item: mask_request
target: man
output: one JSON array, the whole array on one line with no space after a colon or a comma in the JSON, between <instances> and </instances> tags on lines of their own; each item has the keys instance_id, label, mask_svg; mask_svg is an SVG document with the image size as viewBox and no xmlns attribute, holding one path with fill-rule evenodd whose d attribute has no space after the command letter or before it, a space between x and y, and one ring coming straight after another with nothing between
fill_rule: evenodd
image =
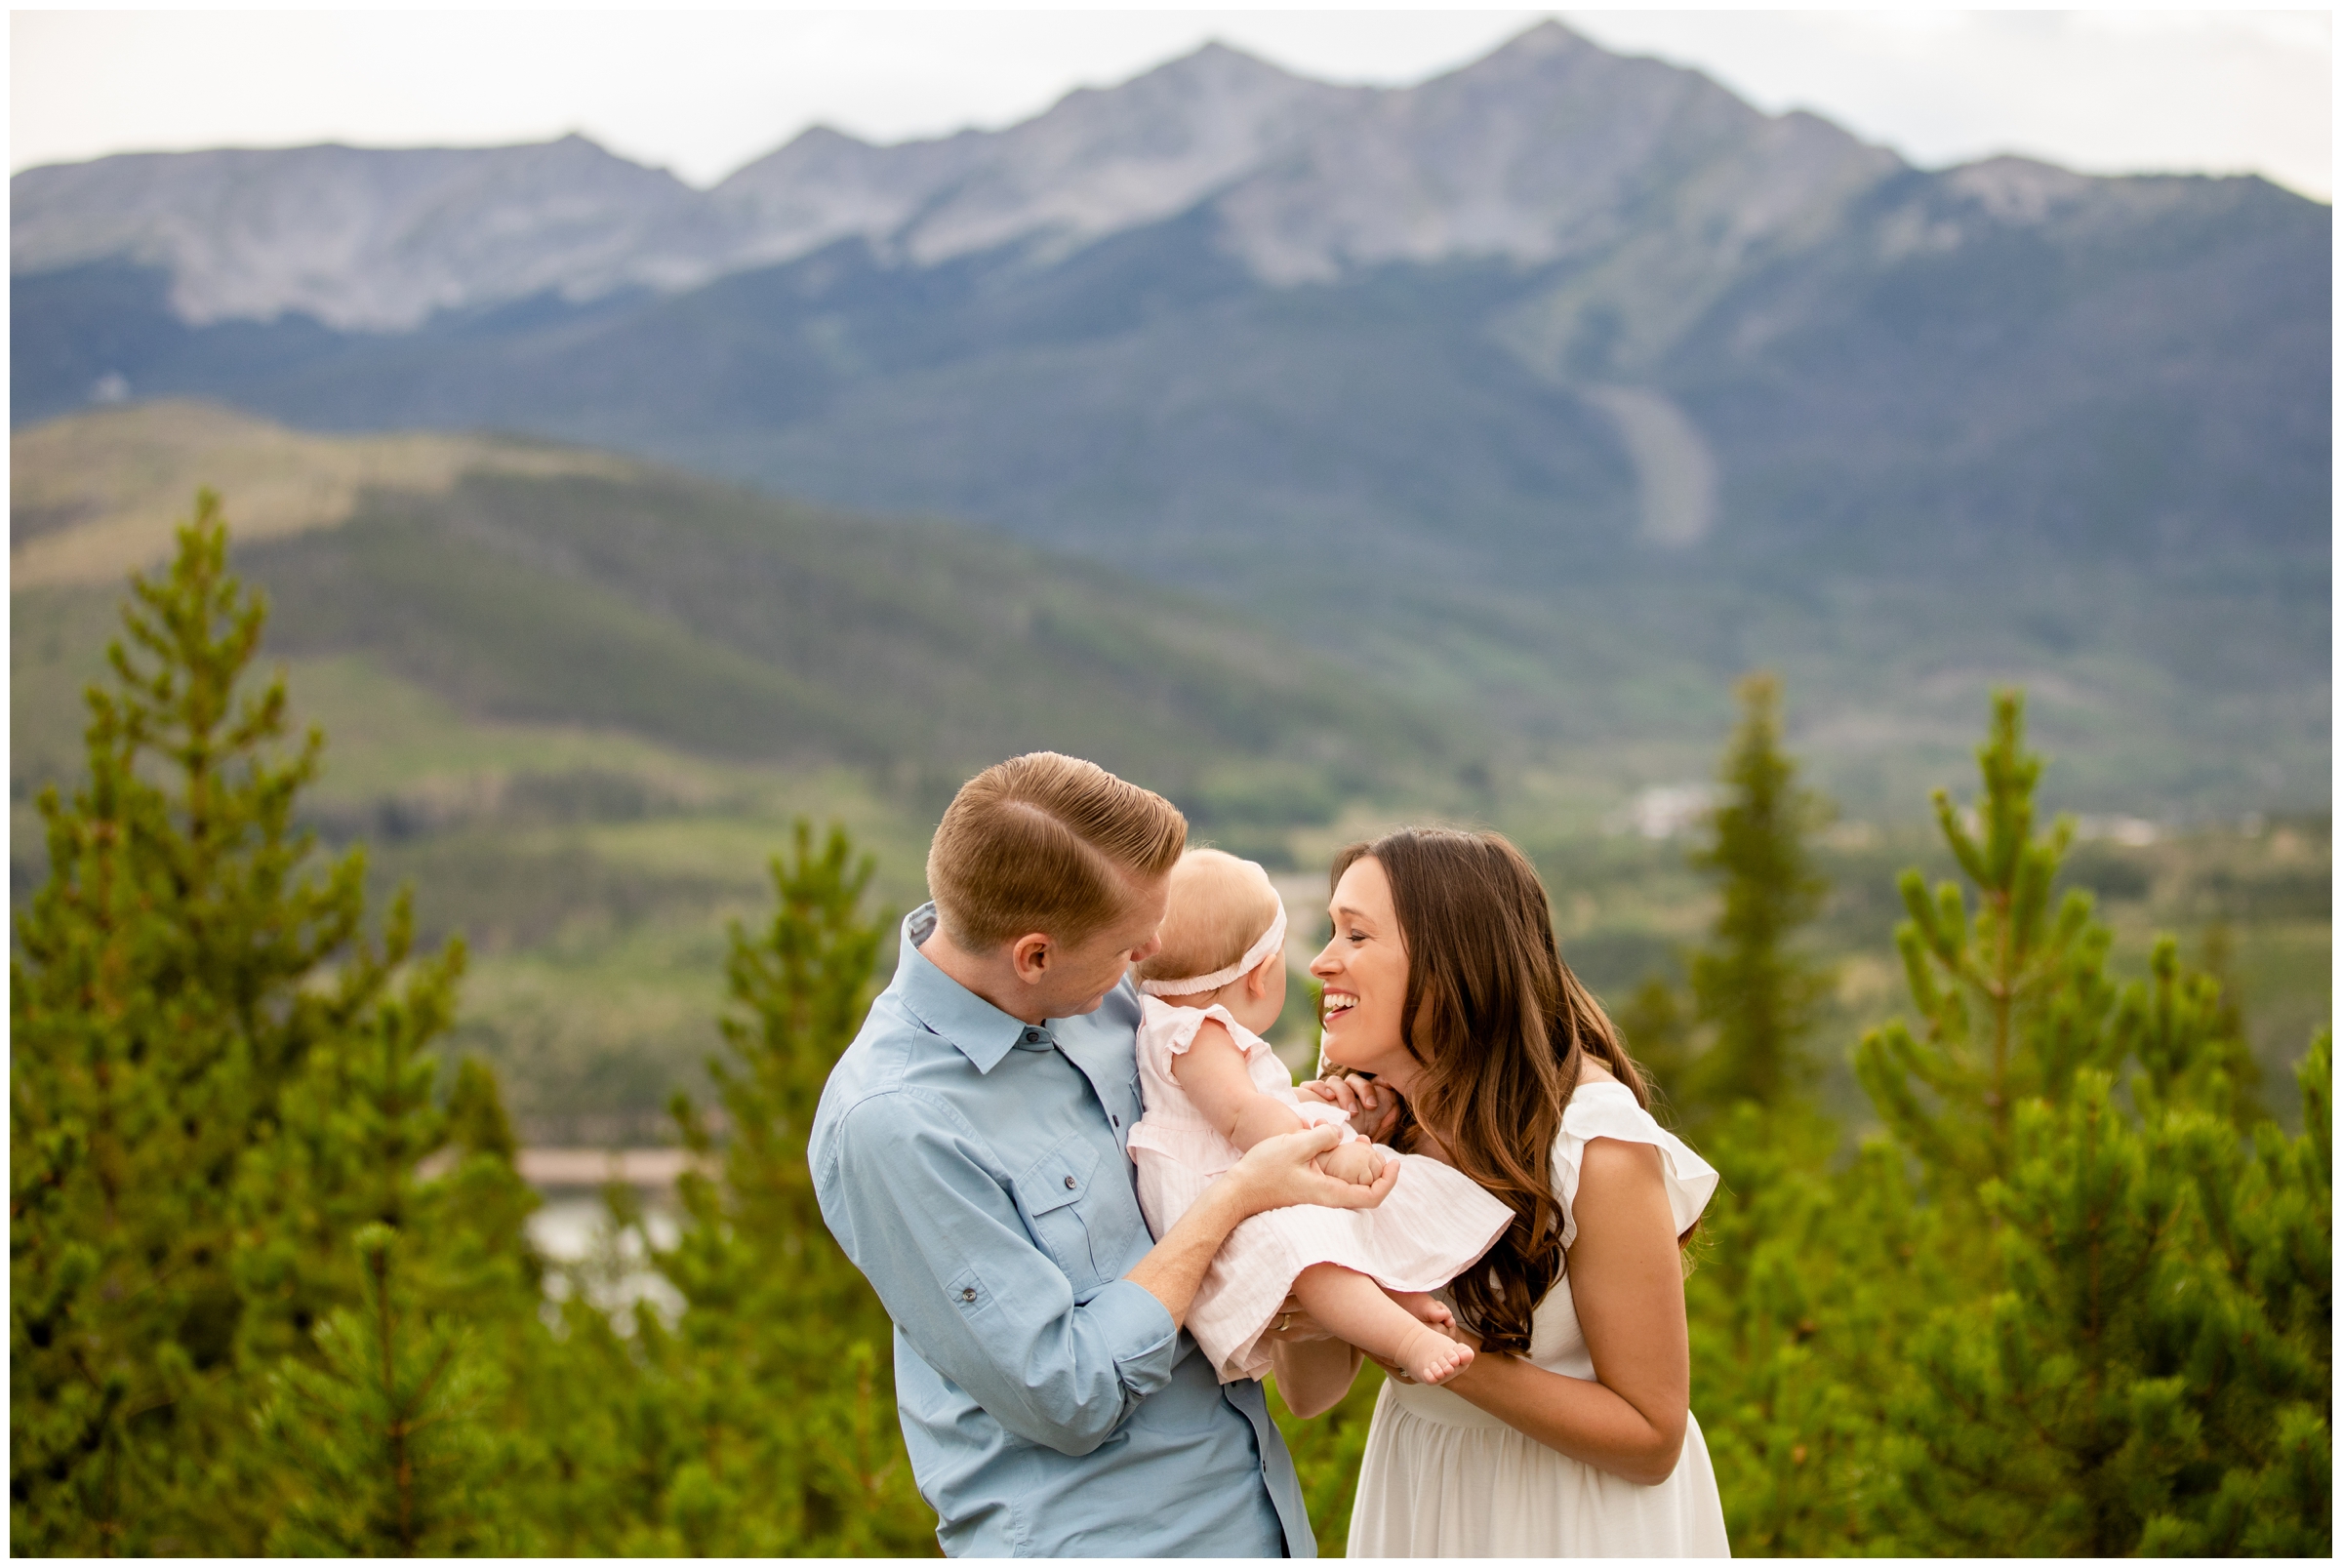
<instances>
[{"instance_id":1,"label":"man","mask_svg":"<svg viewBox=\"0 0 2342 1568\"><path fill-rule=\"evenodd\" d=\"M1152 953L1187 824L1171 804L1080 759L1038 752L990 767L961 788L935 833L926 873L934 902L906 918L898 972L830 1075L815 1119L809 1154L825 1221L894 1317L899 1414L921 1493L940 1514L939 1540L950 1555L1237 1556L1314 1555L1296 1477L1257 1382L1223 1387L1181 1324L1209 1262L1230 1230L1251 1214L1300 1201L1364 1208L1382 1200L1397 1164L1371 1187L1349 1186L1311 1166L1339 1135L1323 1127L1262 1142L1156 1242L1141 1218L1124 1143L1142 1110L1133 1047L1139 1008L1124 972Z\"/></svg>"}]
</instances>

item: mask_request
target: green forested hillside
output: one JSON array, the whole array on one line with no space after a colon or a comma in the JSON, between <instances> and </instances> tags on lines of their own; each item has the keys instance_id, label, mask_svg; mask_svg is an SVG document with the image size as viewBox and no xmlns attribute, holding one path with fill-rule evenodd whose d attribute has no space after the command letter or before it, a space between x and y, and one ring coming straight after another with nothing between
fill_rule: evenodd
<instances>
[{"instance_id":1,"label":"green forested hillside","mask_svg":"<svg viewBox=\"0 0 2342 1568\"><path fill-rule=\"evenodd\" d=\"M873 518L792 504L654 467L582 455L564 471L527 471L490 457L540 443L477 443L483 456L454 473L402 474L385 461L361 488L316 484L318 516L239 548L240 566L278 602L271 643L289 657L357 656L480 718L625 730L700 755L767 762L925 768L947 776L1019 750L1054 745L1143 776L1208 818L1284 820L1474 760L1456 726L1364 690L1251 621L958 526ZM20 442L17 486L70 497L73 481L44 464L67 462L92 476L130 465L173 465L181 502L243 442L273 442L297 462L304 438L213 411L161 405L66 421L80 438L56 459L40 440ZM67 642L78 620L65 583L33 591L33 619ZM108 601L139 550L125 540L115 561L77 573ZM215 432L209 445L173 441L177 424L199 422ZM318 442L320 471L328 453L373 442Z\"/></svg>"},{"instance_id":2,"label":"green forested hillside","mask_svg":"<svg viewBox=\"0 0 2342 1568\"><path fill-rule=\"evenodd\" d=\"M1675 774L1701 766L1739 670L1774 666L1803 698L1798 744L1836 794L1878 812L1962 765L1977 692L2016 682L2088 809L2160 815L2308 808L2323 798L2330 747L2329 210L2252 180L2087 180L2006 159L1958 172L1895 174L1825 230L1684 279L1646 264L1659 229L1604 260L1521 267L1466 258L1270 288L1230 260L1209 210L1120 233L1046 263L1016 249L919 268L856 241L678 294L453 314L407 334L338 334L302 319L188 325L170 314L171 278L118 261L18 277L17 409L76 408L110 368L139 394L213 397L314 429L508 428L631 453L845 507L942 513L1247 609L1399 692L1485 715L1530 751L1665 745ZM1652 170L1653 211L1670 212L1671 173Z\"/></svg>"},{"instance_id":3,"label":"green forested hillside","mask_svg":"<svg viewBox=\"0 0 2342 1568\"><path fill-rule=\"evenodd\" d=\"M1687 747L1657 738L1528 751L1517 735L1477 730L1462 696L1434 713L1392 699L1378 678L1299 651L1267 628L971 531L783 504L578 449L463 437L320 438L184 404L79 417L16 435L12 689L12 885L20 899L43 872L31 794L79 767L83 683L99 676L126 571L160 557L199 480L221 479L235 536L231 562L274 600L265 657L286 663L297 716L323 724L331 742L306 810L332 844L364 839L377 896L412 881L425 941L462 931L473 949L458 1043L498 1063L526 1135L551 1142L655 1139L667 1090L697 1080L729 920L760 905L766 860L795 815L842 821L878 858L877 901L900 911L919 900L926 835L951 786L973 767L1032 744L1074 748L1175 795L1207 839L1280 865L1299 930L1314 929L1315 871L1339 842L1423 816L1491 823L1522 841L1548 873L1570 960L1603 996L1620 1002L1703 926L1707 895L1675 842L1620 832L1619 809L1638 785L1706 773L1713 734ZM2216 826L2144 845L2087 844L2077 863L2115 919L2120 966L2144 965L2150 929L2178 929L2195 956L2217 925L2277 1101L2305 1027L2327 1011L2326 824L2306 818L2246 832ZM1891 875L1930 838L1909 811L1836 828L1819 849L1834 890L1823 927L1828 948L1845 955L1826 1032L1842 1043L1892 1003L1893 976L1877 945L1895 916ZM1600 679L1634 702L1639 677L1673 702L1722 708L1724 690L1630 668ZM1826 1103L1859 1118L1860 1095L1837 1048L1824 1052ZM1943 743L1955 763L1932 774L1917 739L1900 768L1957 781L1962 733ZM2061 751L2048 806L2088 807ZM1973 680L1939 695L1973 708L1987 681L1988 640ZM1788 712L1796 741L1808 691L1792 670Z\"/></svg>"},{"instance_id":4,"label":"green forested hillside","mask_svg":"<svg viewBox=\"0 0 2342 1568\"><path fill-rule=\"evenodd\" d=\"M1393 702L1255 623L953 525L869 518L791 504L591 453L468 438L317 439L193 405L160 405L83 417L18 435L14 483L20 526L12 639L12 882L20 894L41 874L30 795L78 766L82 686L101 672L124 574L156 558L198 484L222 473L264 497L258 539L237 538L233 565L273 602L267 653L291 666L294 707L335 738L312 813L331 841L368 840L376 883L416 882L426 937L462 929L482 958L467 987L466 1043L510 1066L517 1114L557 1134L621 1136L698 1067L725 918L761 896L764 858L792 814L842 818L882 853L879 894L899 909L917 900L926 827L963 776L1003 755L1044 746L1085 754L1173 795L1216 840L1277 860L1292 827L1402 801L1468 804L1485 762L1468 722Z\"/></svg>"}]
</instances>

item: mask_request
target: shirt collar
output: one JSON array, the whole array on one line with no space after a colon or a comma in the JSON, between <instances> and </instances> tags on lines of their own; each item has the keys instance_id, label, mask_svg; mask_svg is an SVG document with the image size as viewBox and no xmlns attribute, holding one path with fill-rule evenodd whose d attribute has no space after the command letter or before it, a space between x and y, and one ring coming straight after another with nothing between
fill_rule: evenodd
<instances>
[{"instance_id":1,"label":"shirt collar","mask_svg":"<svg viewBox=\"0 0 2342 1568\"><path fill-rule=\"evenodd\" d=\"M1022 1044L1045 1046L1055 1043L1047 1025L1030 1025L979 996L943 972L917 948L935 930L937 915L932 901L909 913L903 922L897 974L894 984L908 1009L934 1032L959 1050L981 1073L989 1073L1008 1052Z\"/></svg>"}]
</instances>

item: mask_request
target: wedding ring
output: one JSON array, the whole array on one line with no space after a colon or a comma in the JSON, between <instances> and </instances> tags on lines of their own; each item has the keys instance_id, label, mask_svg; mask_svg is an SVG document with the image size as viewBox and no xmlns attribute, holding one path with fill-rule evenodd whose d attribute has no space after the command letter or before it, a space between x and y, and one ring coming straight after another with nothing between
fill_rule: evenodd
<instances>
[{"instance_id":1,"label":"wedding ring","mask_svg":"<svg viewBox=\"0 0 2342 1568\"><path fill-rule=\"evenodd\" d=\"M1289 1311L1280 1314L1275 1326L1277 1332L1282 1333L1289 1330L1292 1315Z\"/></svg>"}]
</instances>

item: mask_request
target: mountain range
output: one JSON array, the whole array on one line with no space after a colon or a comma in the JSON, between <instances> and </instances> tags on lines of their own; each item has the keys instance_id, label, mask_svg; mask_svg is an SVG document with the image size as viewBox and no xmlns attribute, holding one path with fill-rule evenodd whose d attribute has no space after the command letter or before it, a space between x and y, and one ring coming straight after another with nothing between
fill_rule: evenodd
<instances>
[{"instance_id":1,"label":"mountain range","mask_svg":"<svg viewBox=\"0 0 2342 1568\"><path fill-rule=\"evenodd\" d=\"M1374 264L1493 258L1532 266L1610 251L1633 228L1654 164L1690 176L1682 228L1705 260L1737 260L1814 225L1900 162L1806 113L1767 118L1693 73L1608 55L1548 22L1475 67L1404 91L1311 82L1216 43L1114 90L1080 89L1037 118L1006 130L880 147L818 126L704 192L571 136L542 146L378 153L341 146L130 156L30 171L13 182L12 271L39 272L111 259L166 269L174 314L190 325L302 314L340 331L406 332L448 310L477 310L548 293L575 303L640 287L669 293L860 239L883 261L923 268L1010 247L1040 262L1209 205L1225 251L1264 283L1328 282Z\"/></svg>"},{"instance_id":2,"label":"mountain range","mask_svg":"<svg viewBox=\"0 0 2342 1568\"><path fill-rule=\"evenodd\" d=\"M833 506L947 515L1266 617L1406 704L1469 712L1494 735L1499 768L1716 733L1732 672L1761 663L1785 672L1804 744L1828 784L1858 802L1899 797L1960 754L1988 683L2021 679L2082 798L2140 811L2228 810L2323 798L2330 746L2330 210L2256 179L2091 178L2014 158L1926 172L1808 114L1763 115L1697 72L1612 55L1549 21L1465 68L1404 90L1319 84L1217 45L1008 129L880 147L817 128L703 192L583 141L482 150L305 149L119 156L12 180L12 389L19 427L111 400L199 395L316 431L493 428L615 450Z\"/></svg>"}]
</instances>

